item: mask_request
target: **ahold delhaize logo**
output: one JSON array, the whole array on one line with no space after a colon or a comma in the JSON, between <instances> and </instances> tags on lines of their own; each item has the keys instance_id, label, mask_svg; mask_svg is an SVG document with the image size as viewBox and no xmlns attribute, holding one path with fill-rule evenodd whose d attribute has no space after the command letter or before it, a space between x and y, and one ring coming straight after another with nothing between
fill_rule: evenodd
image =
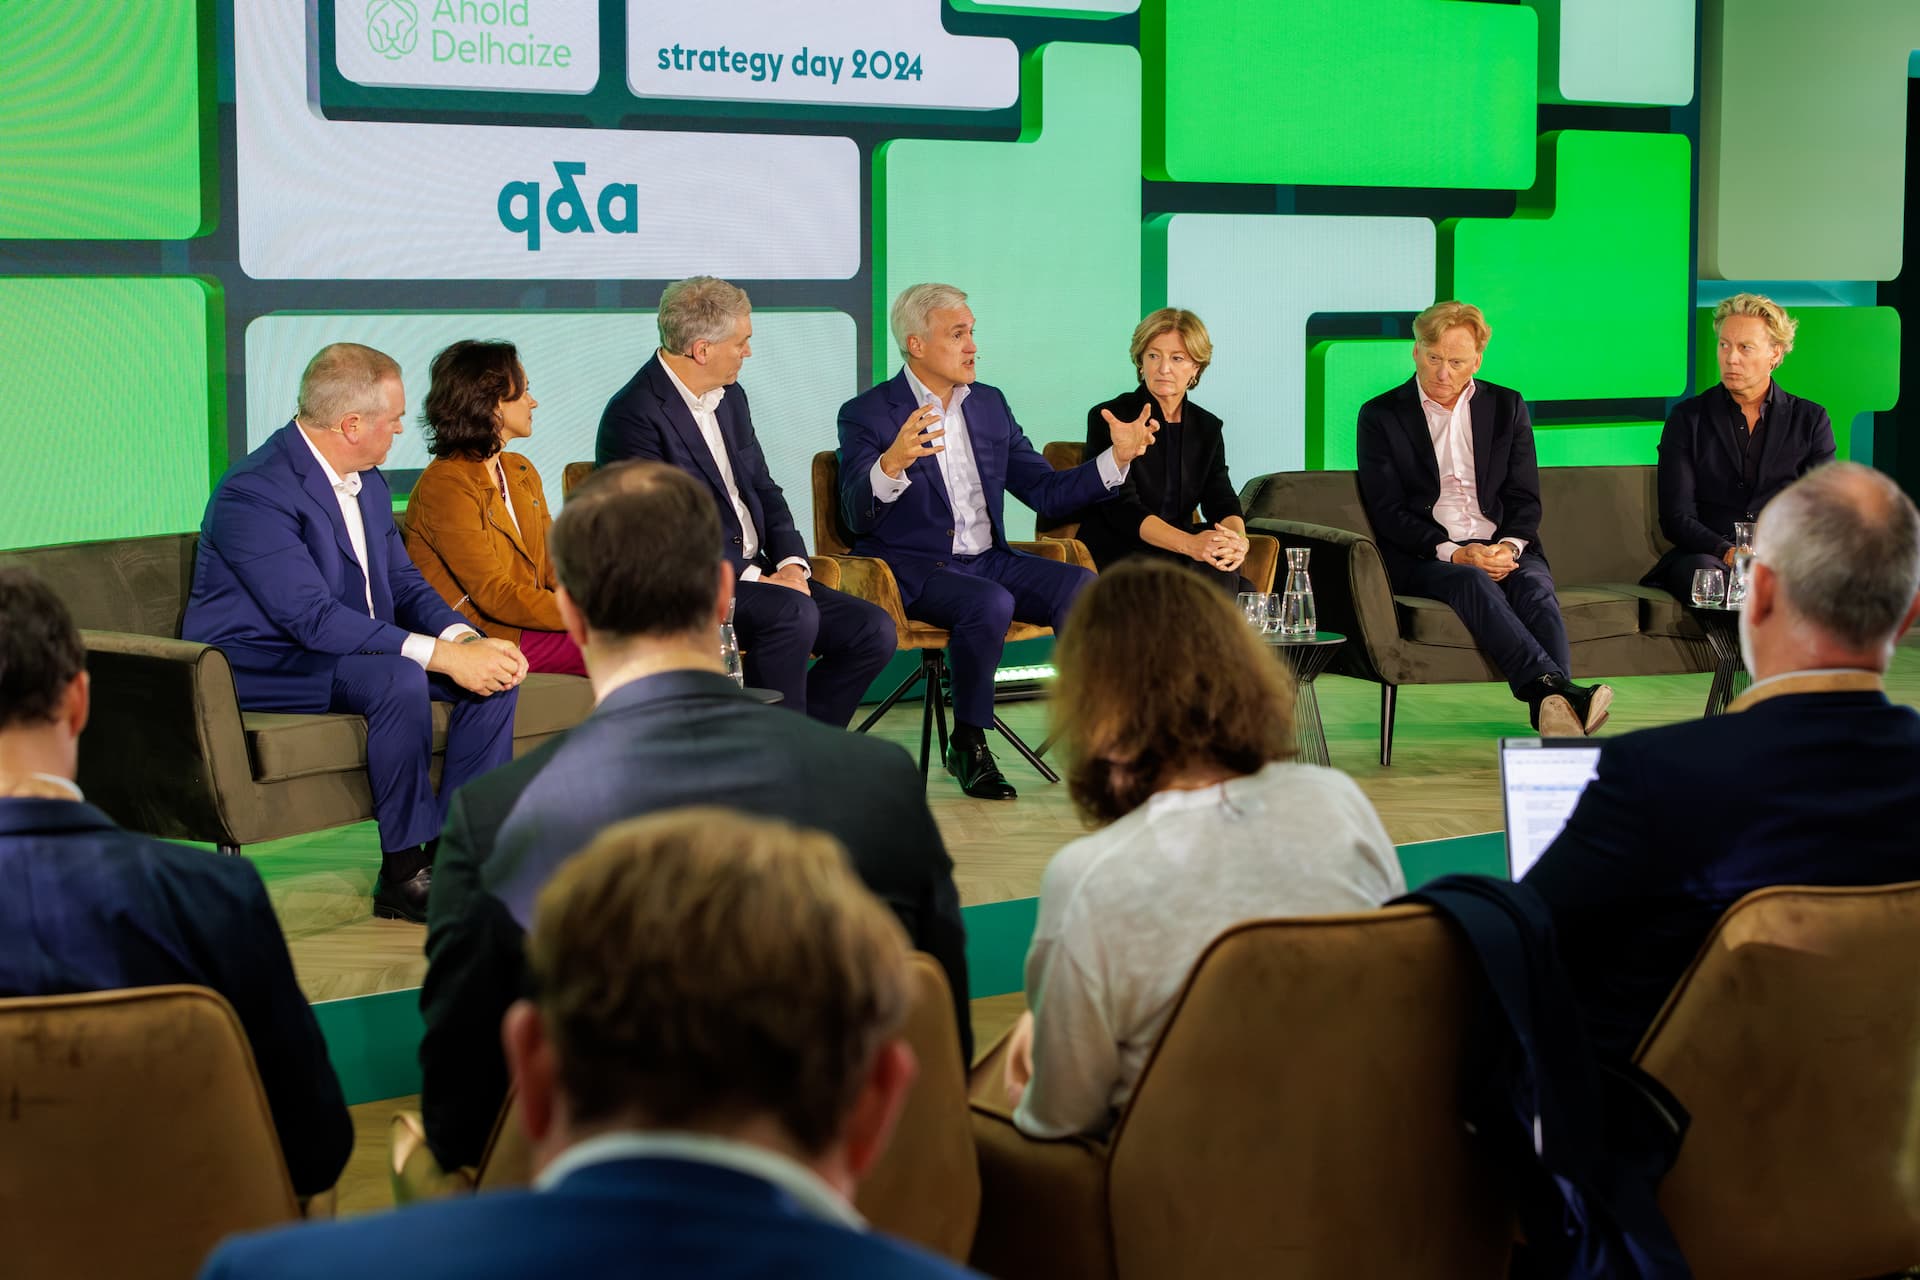
<instances>
[{"instance_id":1,"label":"ahold delhaize logo","mask_svg":"<svg viewBox=\"0 0 1920 1280\"><path fill-rule=\"evenodd\" d=\"M419 33L418 14L414 0L369 0L367 7L367 33L370 49L392 60L398 60L413 52L418 43Z\"/></svg>"}]
</instances>

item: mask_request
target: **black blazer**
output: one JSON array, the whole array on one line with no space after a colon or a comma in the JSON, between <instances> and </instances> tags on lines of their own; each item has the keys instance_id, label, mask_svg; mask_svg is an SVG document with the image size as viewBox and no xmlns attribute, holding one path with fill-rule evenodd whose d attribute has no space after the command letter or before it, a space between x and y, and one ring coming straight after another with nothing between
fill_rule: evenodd
<instances>
[{"instance_id":1,"label":"black blazer","mask_svg":"<svg viewBox=\"0 0 1920 1280\"><path fill-rule=\"evenodd\" d=\"M1806 472L1835 458L1836 448L1829 416L1820 404L1787 393L1775 383L1768 392L1755 486L1747 488L1738 434L1746 430L1743 415L1722 384L1677 404L1665 424L1659 446L1658 489L1661 530L1678 551L1723 556L1732 545L1733 523L1753 520L1771 497Z\"/></svg>"},{"instance_id":2,"label":"black blazer","mask_svg":"<svg viewBox=\"0 0 1920 1280\"><path fill-rule=\"evenodd\" d=\"M0 996L56 995L177 984L211 987L230 1002L247 1036L296 1193L306 1197L334 1186L353 1146L352 1122L312 1009L295 980L288 949L259 874L247 859L222 856L126 832L91 805L67 800L0 799L0 991Z\"/></svg>"},{"instance_id":3,"label":"black blazer","mask_svg":"<svg viewBox=\"0 0 1920 1280\"><path fill-rule=\"evenodd\" d=\"M938 960L952 989L961 1044L970 1062L971 1038L964 933L950 859L925 800L925 788L912 759L898 745L824 725L783 709L763 706L718 674L678 670L644 678L614 691L574 730L457 792L438 850L429 907L428 967L422 990L422 1106L429 1142L444 1168L477 1163L507 1089L507 1073L499 1038L500 1019L526 983L521 930L535 896L558 866L613 821L688 805L719 804L825 831L844 843L863 882L896 913L913 945Z\"/></svg>"},{"instance_id":4,"label":"black blazer","mask_svg":"<svg viewBox=\"0 0 1920 1280\"><path fill-rule=\"evenodd\" d=\"M1169 455L1162 446L1168 436L1164 422L1159 440L1130 465L1127 477L1111 499L1081 512L1080 537L1101 569L1148 546L1137 533L1144 518L1161 515L1167 504ZM1189 399L1183 404L1180 428L1180 485L1174 506L1181 518L1169 522L1183 531L1189 528L1190 514L1197 506L1208 525L1243 513L1226 464L1221 420ZM1101 411L1110 411L1122 421L1131 421L1150 403L1155 421L1160 420L1160 409L1143 386L1089 410L1084 457L1090 460L1111 447L1111 435Z\"/></svg>"},{"instance_id":5,"label":"black blazer","mask_svg":"<svg viewBox=\"0 0 1920 1280\"><path fill-rule=\"evenodd\" d=\"M600 423L595 450L597 466L636 457L670 463L707 483L718 509L726 542L724 551L738 571L746 567L743 530L710 448L656 353L607 404ZM781 488L772 478L753 428L747 394L738 383L728 386L715 412L734 479L761 542L754 563L769 571L788 558L804 558L807 552Z\"/></svg>"},{"instance_id":6,"label":"black blazer","mask_svg":"<svg viewBox=\"0 0 1920 1280\"><path fill-rule=\"evenodd\" d=\"M1524 878L1552 909L1562 954L1598 1048L1621 1057L1629 1055L1722 913L1745 893L1774 884L1867 885L1920 879L1920 713L1869 691L1778 694L1740 712L1604 738L1597 772L1558 837Z\"/></svg>"},{"instance_id":7,"label":"black blazer","mask_svg":"<svg viewBox=\"0 0 1920 1280\"><path fill-rule=\"evenodd\" d=\"M1415 377L1366 403L1359 410L1356 442L1358 482L1364 505L1390 575L1397 579L1417 562L1435 560L1435 548L1452 537L1432 515L1441 488L1438 463ZM1535 449L1528 407L1517 391L1478 379L1470 405L1476 489L1481 512L1497 526L1492 541L1512 537L1526 541L1529 550L1545 555L1538 538L1541 504Z\"/></svg>"}]
</instances>

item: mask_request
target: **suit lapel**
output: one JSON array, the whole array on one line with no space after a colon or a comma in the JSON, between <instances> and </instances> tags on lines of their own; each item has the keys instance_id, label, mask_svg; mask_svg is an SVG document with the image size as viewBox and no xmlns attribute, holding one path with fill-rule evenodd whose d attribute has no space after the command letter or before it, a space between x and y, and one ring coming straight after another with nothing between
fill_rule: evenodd
<instances>
[{"instance_id":1,"label":"suit lapel","mask_svg":"<svg viewBox=\"0 0 1920 1280\"><path fill-rule=\"evenodd\" d=\"M1722 384L1718 394L1712 398L1712 412L1709 417L1726 453L1734 475L1742 477L1744 470L1744 453L1737 433L1745 430L1744 415Z\"/></svg>"},{"instance_id":2,"label":"suit lapel","mask_svg":"<svg viewBox=\"0 0 1920 1280\"><path fill-rule=\"evenodd\" d=\"M377 470L372 469L361 474L362 484L357 498L367 549L367 570L375 617L389 621L395 616L388 572L388 550L385 530L391 526L392 519L390 491L384 482L376 483Z\"/></svg>"},{"instance_id":3,"label":"suit lapel","mask_svg":"<svg viewBox=\"0 0 1920 1280\"><path fill-rule=\"evenodd\" d=\"M1420 397L1417 379L1410 379L1404 386L1400 404L1400 418L1402 427L1407 436L1415 464L1420 467L1437 494L1440 478L1437 455Z\"/></svg>"},{"instance_id":4,"label":"suit lapel","mask_svg":"<svg viewBox=\"0 0 1920 1280\"><path fill-rule=\"evenodd\" d=\"M656 354L653 360L658 368L650 383L665 419L680 439L683 450L695 460L701 472L717 495L725 495L726 487L711 449L682 397Z\"/></svg>"},{"instance_id":5,"label":"suit lapel","mask_svg":"<svg viewBox=\"0 0 1920 1280\"><path fill-rule=\"evenodd\" d=\"M1493 481L1490 475L1493 436L1496 429L1493 398L1476 385L1475 393L1469 403L1469 409L1472 452L1474 461L1476 490L1481 498L1480 505L1484 514Z\"/></svg>"},{"instance_id":6,"label":"suit lapel","mask_svg":"<svg viewBox=\"0 0 1920 1280\"><path fill-rule=\"evenodd\" d=\"M893 381L890 405L895 410L890 420L896 433L899 427L919 406L904 367ZM930 477L933 488L950 513L954 510L938 455L931 455L916 460L909 468L909 475L916 468L920 468L920 477ZM979 456L976 437L969 433L969 443L978 466Z\"/></svg>"},{"instance_id":7,"label":"suit lapel","mask_svg":"<svg viewBox=\"0 0 1920 1280\"><path fill-rule=\"evenodd\" d=\"M529 516L523 508L531 504L531 496L517 480L523 466L507 466L507 460L511 455L504 453L495 455L507 477L507 486L512 498L504 498L502 505L510 501L513 505L514 515L510 516L490 502L487 507L490 523L508 538L511 542L530 563L533 557L520 532L520 527ZM493 459L480 463L486 484L491 492L498 493L498 487L494 484Z\"/></svg>"},{"instance_id":8,"label":"suit lapel","mask_svg":"<svg viewBox=\"0 0 1920 1280\"><path fill-rule=\"evenodd\" d=\"M338 546L350 566L359 571L358 557L351 540L335 493L322 467L305 441L299 437L300 427L296 424L290 424L281 431L280 446L307 496L314 502L333 531ZM363 481L362 495L366 491Z\"/></svg>"},{"instance_id":9,"label":"suit lapel","mask_svg":"<svg viewBox=\"0 0 1920 1280\"><path fill-rule=\"evenodd\" d=\"M1766 433L1760 440L1760 454L1757 460L1755 473L1758 481L1763 484L1769 474L1768 464L1782 435L1787 428L1790 416L1786 406L1786 396L1775 383L1770 389L1768 397L1763 408Z\"/></svg>"}]
</instances>

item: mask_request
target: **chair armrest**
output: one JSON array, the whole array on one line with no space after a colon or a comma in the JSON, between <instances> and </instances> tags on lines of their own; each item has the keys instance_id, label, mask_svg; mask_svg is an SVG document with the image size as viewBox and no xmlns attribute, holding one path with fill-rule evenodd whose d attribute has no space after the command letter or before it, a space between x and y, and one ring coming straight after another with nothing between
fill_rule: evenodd
<instances>
[{"instance_id":1,"label":"chair armrest","mask_svg":"<svg viewBox=\"0 0 1920 1280\"><path fill-rule=\"evenodd\" d=\"M1277 572L1280 555L1280 545L1277 538L1251 532L1248 536L1249 548L1240 568L1240 575L1249 582L1256 591L1270 593L1280 589Z\"/></svg>"},{"instance_id":2,"label":"chair armrest","mask_svg":"<svg viewBox=\"0 0 1920 1280\"><path fill-rule=\"evenodd\" d=\"M92 714L88 732L80 740L78 781L90 800L123 826L159 837L242 845L262 826L248 817L260 805L230 667L220 650L200 643L138 634L90 630L82 632L92 684Z\"/></svg>"},{"instance_id":3,"label":"chair armrest","mask_svg":"<svg viewBox=\"0 0 1920 1280\"><path fill-rule=\"evenodd\" d=\"M808 556L809 568L814 582L833 590L841 590L841 571L837 560L830 556Z\"/></svg>"},{"instance_id":4,"label":"chair armrest","mask_svg":"<svg viewBox=\"0 0 1920 1280\"><path fill-rule=\"evenodd\" d=\"M1035 552L1085 569L1091 572L1097 572L1097 567L1086 545L1078 539L1063 533L1047 533L1041 535L1036 543L1011 544L1020 549L1037 548L1043 545L1061 548L1063 553L1056 555L1050 550Z\"/></svg>"},{"instance_id":5,"label":"chair armrest","mask_svg":"<svg viewBox=\"0 0 1920 1280\"><path fill-rule=\"evenodd\" d=\"M1003 1280L1109 1279L1113 1274L1112 1235L1107 1206L1107 1154L1105 1148L1086 1139L1034 1140L1018 1132L1004 1108L976 1102L971 1115L982 1186L981 1214L970 1262L975 1269Z\"/></svg>"},{"instance_id":6,"label":"chair armrest","mask_svg":"<svg viewBox=\"0 0 1920 1280\"><path fill-rule=\"evenodd\" d=\"M1370 535L1306 522L1263 517L1247 521L1249 529L1273 537L1281 548L1306 547L1311 550L1309 570L1313 580L1319 627L1350 637L1335 668L1343 673L1392 684L1404 683L1406 678L1393 591L1377 544Z\"/></svg>"},{"instance_id":7,"label":"chair armrest","mask_svg":"<svg viewBox=\"0 0 1920 1280\"><path fill-rule=\"evenodd\" d=\"M1060 542L1049 538L1042 538L1035 541L1013 541L1008 544L1012 549L1063 563L1070 563L1070 554L1066 546Z\"/></svg>"},{"instance_id":8,"label":"chair armrest","mask_svg":"<svg viewBox=\"0 0 1920 1280\"><path fill-rule=\"evenodd\" d=\"M831 561L839 590L880 607L893 619L898 635L906 636L909 629L899 588L890 566L878 558L834 555L810 557L812 562Z\"/></svg>"}]
</instances>

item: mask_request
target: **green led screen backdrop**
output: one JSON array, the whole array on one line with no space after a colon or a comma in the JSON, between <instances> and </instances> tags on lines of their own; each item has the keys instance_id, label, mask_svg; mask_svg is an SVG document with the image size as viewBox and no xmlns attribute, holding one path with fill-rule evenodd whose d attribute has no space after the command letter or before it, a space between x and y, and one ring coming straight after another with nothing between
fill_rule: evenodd
<instances>
[{"instance_id":1,"label":"green led screen backdrop","mask_svg":"<svg viewBox=\"0 0 1920 1280\"><path fill-rule=\"evenodd\" d=\"M0 0L0 324L14 377L0 409L8 450L0 547L191 529L220 470L287 420L303 361L326 341L368 341L400 359L417 408L433 352L461 336L520 343L540 405L526 450L556 494L564 462L590 456L600 407L653 349L653 308L665 281L700 272L732 277L755 297L755 354L742 373L774 471L808 527L811 454L834 446L837 403L898 367L885 307L904 284L942 278L971 293L985 379L1004 388L1033 441L1079 438L1088 407L1131 386L1126 341L1143 311L1166 303L1195 309L1212 329L1216 358L1195 398L1225 419L1233 473L1351 466L1357 404L1410 374L1409 319L1442 296L1479 302L1495 329L1484 372L1529 396L1546 465L1649 462L1670 404L1715 379L1708 316L1715 301L1749 285L1774 294L1802 320L1781 385L1825 402L1852 457L1890 457L1897 440L1901 327L1896 301L1907 235L1908 100L1920 15L1912 0L1340 0L141 0ZM400 492L427 458L413 429L387 467Z\"/></svg>"}]
</instances>

